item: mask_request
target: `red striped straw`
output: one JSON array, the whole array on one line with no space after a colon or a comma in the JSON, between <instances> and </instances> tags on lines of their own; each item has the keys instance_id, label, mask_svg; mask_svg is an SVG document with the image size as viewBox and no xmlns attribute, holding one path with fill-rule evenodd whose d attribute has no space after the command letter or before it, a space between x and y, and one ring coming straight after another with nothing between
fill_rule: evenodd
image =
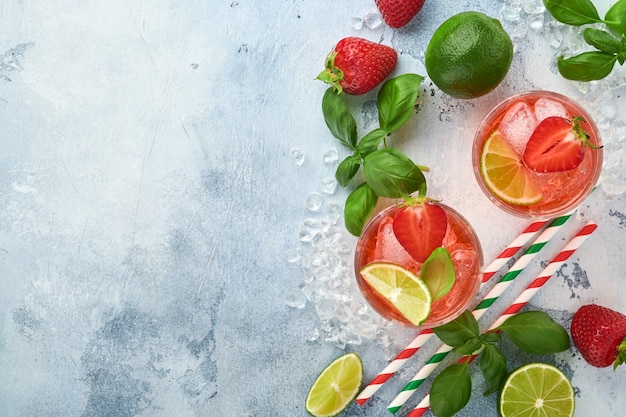
<instances>
[{"instance_id":1,"label":"red striped straw","mask_svg":"<svg viewBox=\"0 0 626 417\"><path fill-rule=\"evenodd\" d=\"M398 354L362 391L355 400L360 406L366 402L421 348L433 335L432 329L424 329L411 341L409 345ZM488 265L484 269L481 284L481 288L525 245L529 242L534 235L545 226L548 220L540 220L532 223L527 227Z\"/></svg>"},{"instance_id":2,"label":"red striped straw","mask_svg":"<svg viewBox=\"0 0 626 417\"><path fill-rule=\"evenodd\" d=\"M598 227L594 222L588 222L553 259L548 265L526 288L518 297L486 331L493 331L503 323L510 317L518 313L529 301L545 284L562 266L570 257L587 239ZM420 417L430 408L429 395L426 395L418 404L406 417ZM463 356L458 362L459 364L468 360L468 356ZM477 357L474 353L468 361L471 362Z\"/></svg>"}]
</instances>

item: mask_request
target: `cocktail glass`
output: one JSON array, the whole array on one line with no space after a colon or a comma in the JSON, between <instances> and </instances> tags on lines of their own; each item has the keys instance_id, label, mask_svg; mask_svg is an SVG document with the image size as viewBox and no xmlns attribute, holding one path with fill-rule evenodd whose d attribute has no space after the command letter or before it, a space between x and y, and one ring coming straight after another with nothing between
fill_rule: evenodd
<instances>
[{"instance_id":1,"label":"cocktail glass","mask_svg":"<svg viewBox=\"0 0 626 417\"><path fill-rule=\"evenodd\" d=\"M603 158L602 143L597 127L588 112L575 102L559 93L547 91L530 91L513 96L500 103L485 117L475 136L472 154L472 159L475 176L481 189L496 205L511 214L528 218L547 218L562 215L578 207L586 198L597 184L601 171ZM580 117L580 126L589 136L589 141L594 147L587 145L584 149L584 159L576 168L559 172L536 172L526 167L522 157L527 143L536 126L544 119L551 116L562 117L571 121ZM481 167L481 156L485 141L497 130L518 156L520 156L519 167L529 174L529 179L537 188L542 196L539 201L528 204L513 204L496 195L485 182Z\"/></svg>"},{"instance_id":2,"label":"cocktail glass","mask_svg":"<svg viewBox=\"0 0 626 417\"><path fill-rule=\"evenodd\" d=\"M475 299L480 286L483 263L482 249L478 237L469 223L456 210L439 202L430 200L422 204L431 204L439 206L445 211L447 220L446 233L441 245L448 250L456 272L455 282L447 294L433 302L429 316L420 328L432 328L448 323L456 318L469 308ZM420 275L422 263L413 258L403 247L395 237L392 226L395 217L402 208L403 204L399 203L386 208L372 218L364 228L356 247L354 263L357 282L364 297L374 310L390 321L402 325L416 327L370 286L359 273L363 267L374 262L386 262L396 264L408 269L418 276Z\"/></svg>"}]
</instances>

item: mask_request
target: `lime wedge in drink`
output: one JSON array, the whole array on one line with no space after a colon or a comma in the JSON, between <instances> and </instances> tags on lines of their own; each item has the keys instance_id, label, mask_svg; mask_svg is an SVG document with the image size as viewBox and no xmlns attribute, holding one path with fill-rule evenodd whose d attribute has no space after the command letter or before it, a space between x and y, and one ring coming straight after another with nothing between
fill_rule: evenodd
<instances>
[{"instance_id":1,"label":"lime wedge in drink","mask_svg":"<svg viewBox=\"0 0 626 417\"><path fill-rule=\"evenodd\" d=\"M432 302L432 297L428 287L423 280L407 269L397 264L382 262L374 262L363 267L360 272L364 280L379 294L387 300L409 321L416 326L420 326L428 317L430 313Z\"/></svg>"},{"instance_id":2,"label":"lime wedge in drink","mask_svg":"<svg viewBox=\"0 0 626 417\"><path fill-rule=\"evenodd\" d=\"M538 203L543 197L539 188L533 181L532 174L520 158L496 129L484 142L481 155L480 166L481 174L486 185L495 196L508 203L516 205L528 205Z\"/></svg>"},{"instance_id":3,"label":"lime wedge in drink","mask_svg":"<svg viewBox=\"0 0 626 417\"><path fill-rule=\"evenodd\" d=\"M531 363L517 369L510 374L500 394L500 416L505 417L531 417L538 416L561 417L570 417L574 415L575 401L573 388L568 378L557 368L551 365L540 363Z\"/></svg>"},{"instance_id":4,"label":"lime wedge in drink","mask_svg":"<svg viewBox=\"0 0 626 417\"><path fill-rule=\"evenodd\" d=\"M332 361L322 372L317 378L313 384L306 398L305 407L310 414L315 417L330 417L335 416L343 411L354 399L358 393L362 383L363 377L363 369L360 357L355 353L348 353Z\"/></svg>"}]
</instances>

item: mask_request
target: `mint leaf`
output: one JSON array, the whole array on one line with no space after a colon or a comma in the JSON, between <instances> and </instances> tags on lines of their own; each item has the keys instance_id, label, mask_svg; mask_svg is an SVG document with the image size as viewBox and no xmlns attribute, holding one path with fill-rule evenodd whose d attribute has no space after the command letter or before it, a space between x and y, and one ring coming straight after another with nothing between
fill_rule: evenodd
<instances>
[{"instance_id":1,"label":"mint leaf","mask_svg":"<svg viewBox=\"0 0 626 417\"><path fill-rule=\"evenodd\" d=\"M604 31L596 29L590 28L586 28L583 32L583 37L586 43L594 47L600 51L611 54L615 54L619 51L620 41L612 35Z\"/></svg>"},{"instance_id":2,"label":"mint leaf","mask_svg":"<svg viewBox=\"0 0 626 417\"><path fill-rule=\"evenodd\" d=\"M482 374L487 386L487 387L483 395L487 396L499 390L504 384L508 375L508 371L505 357L498 347L490 344L486 345L480 357L480 365Z\"/></svg>"},{"instance_id":3,"label":"mint leaf","mask_svg":"<svg viewBox=\"0 0 626 417\"><path fill-rule=\"evenodd\" d=\"M626 34L626 0L620 0L612 6L607 12L605 16L605 23L608 28L614 33L618 35L622 35Z\"/></svg>"},{"instance_id":4,"label":"mint leaf","mask_svg":"<svg viewBox=\"0 0 626 417\"><path fill-rule=\"evenodd\" d=\"M388 131L393 131L398 129L408 121L412 114L419 92L419 87L424 77L416 74L403 74L384 83L379 92L377 102L378 106L380 127Z\"/></svg>"},{"instance_id":5,"label":"mint leaf","mask_svg":"<svg viewBox=\"0 0 626 417\"><path fill-rule=\"evenodd\" d=\"M443 247L439 247L432 252L423 264L421 269L420 278L425 282L429 289L432 296L433 301L439 299L448 293L454 284L456 275L455 269L451 259L449 251Z\"/></svg>"},{"instance_id":6,"label":"mint leaf","mask_svg":"<svg viewBox=\"0 0 626 417\"><path fill-rule=\"evenodd\" d=\"M430 404L433 414L438 417L451 417L463 408L469 401L471 394L471 378L469 373L467 364L453 364L444 369L433 381L430 393Z\"/></svg>"},{"instance_id":7,"label":"mint leaf","mask_svg":"<svg viewBox=\"0 0 626 417\"><path fill-rule=\"evenodd\" d=\"M405 197L414 192L419 191L421 196L425 195L426 191L426 180L421 170L405 155L400 151L394 148L384 148L370 153L364 160L363 164L365 177L367 182L374 192L379 196L391 198L398 198Z\"/></svg>"},{"instance_id":8,"label":"mint leaf","mask_svg":"<svg viewBox=\"0 0 626 417\"><path fill-rule=\"evenodd\" d=\"M367 183L363 183L352 192L351 192L346 201L344 209L344 222L347 230L355 236L359 236L368 219L373 211L376 205L378 197L376 194Z\"/></svg>"},{"instance_id":9,"label":"mint leaf","mask_svg":"<svg viewBox=\"0 0 626 417\"><path fill-rule=\"evenodd\" d=\"M340 185L343 187L345 187L351 179L355 176L358 171L361 164L361 158L357 155L350 155L344 159L338 166L335 173L335 177Z\"/></svg>"},{"instance_id":10,"label":"mint leaf","mask_svg":"<svg viewBox=\"0 0 626 417\"><path fill-rule=\"evenodd\" d=\"M544 5L550 14L558 21L569 25L578 26L602 22L595 6L590 0L543 0Z\"/></svg>"},{"instance_id":11,"label":"mint leaf","mask_svg":"<svg viewBox=\"0 0 626 417\"><path fill-rule=\"evenodd\" d=\"M516 346L526 352L539 355L556 353L569 349L570 345L570 340L567 331L547 314L540 311L527 311L510 317L501 325L496 330L503 331Z\"/></svg>"},{"instance_id":12,"label":"mint leaf","mask_svg":"<svg viewBox=\"0 0 626 417\"><path fill-rule=\"evenodd\" d=\"M584 53L565 59L561 56L558 60L557 65L559 71L564 78L577 81L586 81L599 80L607 76L612 70L617 59L615 55L602 52L584 52Z\"/></svg>"},{"instance_id":13,"label":"mint leaf","mask_svg":"<svg viewBox=\"0 0 626 417\"><path fill-rule=\"evenodd\" d=\"M355 149L358 137L357 134L356 122L344 101L342 96L335 93L333 88L331 87L326 90L322 100L322 109L325 122L332 134L346 146L351 149Z\"/></svg>"},{"instance_id":14,"label":"mint leaf","mask_svg":"<svg viewBox=\"0 0 626 417\"><path fill-rule=\"evenodd\" d=\"M469 340L480 335L479 325L476 319L470 311L466 311L454 320L444 325L432 329L435 334L446 344L455 348L464 345Z\"/></svg>"},{"instance_id":15,"label":"mint leaf","mask_svg":"<svg viewBox=\"0 0 626 417\"><path fill-rule=\"evenodd\" d=\"M381 128L377 128L365 135L358 144L356 150L364 157L377 150L380 144L390 132L386 130Z\"/></svg>"}]
</instances>

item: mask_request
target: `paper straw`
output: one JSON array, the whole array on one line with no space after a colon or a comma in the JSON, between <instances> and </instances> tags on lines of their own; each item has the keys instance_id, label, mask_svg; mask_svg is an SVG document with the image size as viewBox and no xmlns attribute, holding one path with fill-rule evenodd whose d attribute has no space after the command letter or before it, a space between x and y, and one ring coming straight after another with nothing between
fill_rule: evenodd
<instances>
[{"instance_id":1,"label":"paper straw","mask_svg":"<svg viewBox=\"0 0 626 417\"><path fill-rule=\"evenodd\" d=\"M431 329L425 329L420 333L368 384L360 393L355 400L361 406L370 399L383 385L432 337L433 333ZM548 220L540 220L532 223L527 227L488 265L484 268L481 283L481 287L491 279L522 247L528 243L535 234L545 226Z\"/></svg>"},{"instance_id":2,"label":"paper straw","mask_svg":"<svg viewBox=\"0 0 626 417\"><path fill-rule=\"evenodd\" d=\"M482 317L495 301L547 243L562 227L565 222L571 217L572 213L553 219L549 224L511 268L500 280L474 309L472 313L477 320ZM439 349L425 364L405 387L400 392L387 407L388 411L395 414L405 403L430 374L434 371L453 348L447 344L443 344Z\"/></svg>"},{"instance_id":3,"label":"paper straw","mask_svg":"<svg viewBox=\"0 0 626 417\"><path fill-rule=\"evenodd\" d=\"M598 227L594 222L588 222L553 259L543 271L538 275L489 328L487 331L492 331L496 329L510 317L518 313L528 302L559 269L565 262L587 239ZM420 417L430 408L429 395L426 395L414 409L409 413L407 417ZM468 359L469 354L461 358L458 363L466 362L470 363L478 356L474 354Z\"/></svg>"}]
</instances>

